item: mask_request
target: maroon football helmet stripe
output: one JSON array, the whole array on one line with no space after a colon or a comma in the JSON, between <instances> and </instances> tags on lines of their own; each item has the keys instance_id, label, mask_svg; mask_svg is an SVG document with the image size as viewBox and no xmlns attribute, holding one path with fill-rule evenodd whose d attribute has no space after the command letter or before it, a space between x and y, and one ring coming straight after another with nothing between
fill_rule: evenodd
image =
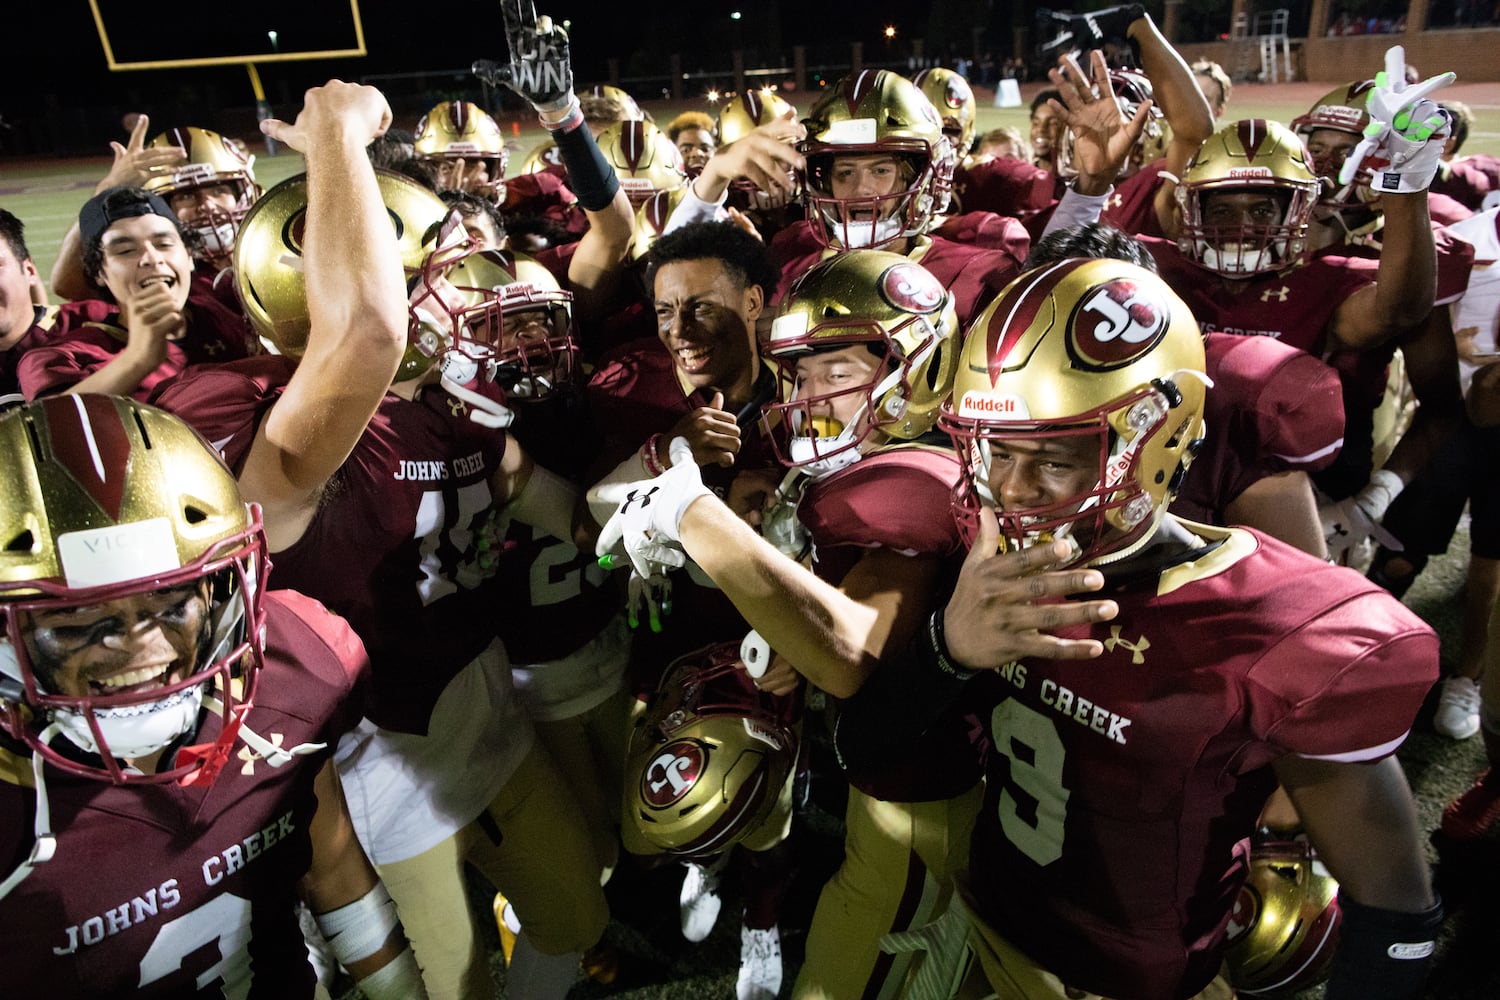
<instances>
[{"instance_id":1,"label":"maroon football helmet stripe","mask_svg":"<svg viewBox=\"0 0 1500 1000\"><path fill-rule=\"evenodd\" d=\"M110 470L128 470L130 463L117 457L128 454L130 446L120 415L112 399L103 395L85 394L47 397L41 401L47 416L51 456L95 502L111 520L118 522L125 492L125 473L110 476Z\"/></svg>"},{"instance_id":2,"label":"maroon football helmet stripe","mask_svg":"<svg viewBox=\"0 0 1500 1000\"><path fill-rule=\"evenodd\" d=\"M1237 122L1237 134L1250 162L1254 161L1268 133L1265 121L1260 119L1246 119Z\"/></svg>"},{"instance_id":3,"label":"maroon football helmet stripe","mask_svg":"<svg viewBox=\"0 0 1500 1000\"><path fill-rule=\"evenodd\" d=\"M1044 305L1049 302L1052 290L1075 268L1085 262L1071 259L1033 272L1021 280L1029 282L1018 298L1015 306L1006 313L995 312L986 326L987 354L990 360L990 376L992 381L1013 365L1008 363L1009 355L1029 329Z\"/></svg>"}]
</instances>

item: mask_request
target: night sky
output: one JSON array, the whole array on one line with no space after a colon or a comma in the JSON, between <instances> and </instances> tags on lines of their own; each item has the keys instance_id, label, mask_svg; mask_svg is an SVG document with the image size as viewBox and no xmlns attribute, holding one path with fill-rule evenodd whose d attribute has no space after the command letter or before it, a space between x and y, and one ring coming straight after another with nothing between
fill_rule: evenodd
<instances>
[{"instance_id":1,"label":"night sky","mask_svg":"<svg viewBox=\"0 0 1500 1000\"><path fill-rule=\"evenodd\" d=\"M604 77L607 57L619 58L623 66L664 64L667 51L685 52L685 61L727 62L729 48L786 50L794 41L815 46L866 39L867 51L879 51L883 26L894 22L905 38L928 34L928 19L945 6L990 12L1006 5L976 1L905 5L883 0L825 0L817 4L788 3L784 0L704 0L690 4L584 3L569 0L541 9L558 20L572 19L576 76L590 81ZM353 29L348 0L263 0L171 7L131 0L98 0L118 61L271 53L268 30L276 30L279 51L353 47ZM301 80L463 66L480 56L495 56L505 51L497 0L444 0L435 4L367 3L360 5L369 56L362 58L261 68L262 77L284 73ZM45 5L27 5L40 21L35 44L0 64L0 111L10 111L39 90L72 98L122 86L151 90L195 85L194 76L228 70L194 69L109 73L86 0L53 0ZM61 65L55 54L59 50L71 53ZM743 18L734 22L729 13L742 9Z\"/></svg>"}]
</instances>

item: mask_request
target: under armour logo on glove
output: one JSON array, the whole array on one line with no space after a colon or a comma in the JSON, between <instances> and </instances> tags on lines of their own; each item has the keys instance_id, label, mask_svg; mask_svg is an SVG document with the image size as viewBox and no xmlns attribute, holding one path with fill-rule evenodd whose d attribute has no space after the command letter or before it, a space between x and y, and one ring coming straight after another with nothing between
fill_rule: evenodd
<instances>
[{"instance_id":1,"label":"under armour logo on glove","mask_svg":"<svg viewBox=\"0 0 1500 1000\"><path fill-rule=\"evenodd\" d=\"M620 509L622 512L637 504L643 509L651 504L653 496L659 491L659 487L654 485L643 491L639 489L632 489L628 492Z\"/></svg>"}]
</instances>

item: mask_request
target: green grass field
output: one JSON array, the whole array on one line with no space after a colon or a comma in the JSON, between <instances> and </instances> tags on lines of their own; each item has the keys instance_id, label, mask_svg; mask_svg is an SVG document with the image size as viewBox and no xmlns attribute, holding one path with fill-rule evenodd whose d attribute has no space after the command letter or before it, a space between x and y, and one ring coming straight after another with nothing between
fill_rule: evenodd
<instances>
[{"instance_id":1,"label":"green grass field","mask_svg":"<svg viewBox=\"0 0 1500 1000\"><path fill-rule=\"evenodd\" d=\"M110 165L109 156L94 158L48 161L0 162L0 206L18 215L27 225L27 243L43 276L48 278L63 234ZM1235 117L1261 117L1287 122L1307 109L1332 87L1324 82L1274 85L1238 85L1228 111ZM1479 119L1464 150L1500 155L1500 84L1458 84L1442 92L1443 97L1468 102ZM267 156L257 136L243 136L259 154L255 167L258 179L266 188L302 170L300 156L286 151L275 157ZM980 132L1009 124L1027 134L1029 114L1027 107L997 108L980 104ZM526 152L546 137L534 120L519 120L520 135L513 139L511 164L518 167ZM657 103L646 105L657 122L664 124L683 109L711 107L706 103ZM1033 83L1022 86L1022 95L1027 104L1043 84ZM294 114L294 108L277 108L280 114ZM805 113L808 103L805 98L798 106ZM410 129L416 122L399 122ZM502 124L509 131L511 121Z\"/></svg>"}]
</instances>

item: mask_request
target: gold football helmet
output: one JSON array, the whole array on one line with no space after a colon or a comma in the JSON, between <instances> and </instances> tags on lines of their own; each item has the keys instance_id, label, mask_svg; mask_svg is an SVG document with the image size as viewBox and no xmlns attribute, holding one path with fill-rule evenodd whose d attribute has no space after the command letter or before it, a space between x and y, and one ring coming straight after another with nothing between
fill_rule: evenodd
<instances>
[{"instance_id":1,"label":"gold football helmet","mask_svg":"<svg viewBox=\"0 0 1500 1000\"><path fill-rule=\"evenodd\" d=\"M230 708L251 701L262 660L261 592L266 582L265 543L259 512L242 501L235 478L199 436L181 418L126 398L86 394L45 398L0 417L0 459L7 471L0 488L0 727L50 764L72 773L119 783L178 781L199 770L210 756L164 760L155 774L142 774L121 763L162 750L197 730L205 703L226 722L221 739L235 740ZM92 679L85 694L68 694L53 684L58 659L119 632L124 623L69 629L49 623L74 610L136 596L151 608L190 587L207 602L195 660L151 682L122 686L117 694ZM163 603L159 614L171 615L172 604Z\"/></svg>"},{"instance_id":2,"label":"gold football helmet","mask_svg":"<svg viewBox=\"0 0 1500 1000\"><path fill-rule=\"evenodd\" d=\"M771 696L757 690L741 666L738 642L708 646L680 657L667 668L643 715L633 725L627 748L623 822L661 852L688 857L709 857L725 850L756 829L772 811L797 759L799 741L795 698Z\"/></svg>"},{"instance_id":3,"label":"gold football helmet","mask_svg":"<svg viewBox=\"0 0 1500 1000\"><path fill-rule=\"evenodd\" d=\"M1362 201L1374 200L1379 194L1370 190L1370 172L1364 168L1359 171L1353 184L1346 186L1339 183L1338 178L1344 162L1370 122L1367 106L1368 95L1375 85L1374 80L1359 80L1339 87L1319 99L1309 111L1293 120L1291 126L1307 148L1310 165L1323 184L1323 201L1326 205L1339 206L1348 203L1350 193L1357 193Z\"/></svg>"},{"instance_id":4,"label":"gold football helmet","mask_svg":"<svg viewBox=\"0 0 1500 1000\"><path fill-rule=\"evenodd\" d=\"M796 108L774 91L748 88L722 106L718 111L717 129L720 145L727 146L760 126L784 117L789 113L795 118Z\"/></svg>"},{"instance_id":5,"label":"gold football helmet","mask_svg":"<svg viewBox=\"0 0 1500 1000\"><path fill-rule=\"evenodd\" d=\"M862 445L877 431L887 437L910 441L931 430L950 391L958 361L959 327L952 296L925 268L902 255L879 250L855 250L825 259L799 277L779 308L763 350L783 369L783 385L791 387L789 399L765 406L765 420L774 427L776 415L787 422L791 434L784 444L778 434L767 434L784 465L805 468L811 475L827 475L859 459ZM796 380L798 359L822 351L863 344L882 361L870 381L821 395L802 397ZM828 413L834 399L852 394L863 401L855 418L846 424Z\"/></svg>"},{"instance_id":6,"label":"gold football helmet","mask_svg":"<svg viewBox=\"0 0 1500 1000\"><path fill-rule=\"evenodd\" d=\"M718 133L721 147L727 146L760 126L790 115L795 118L796 108L772 90L746 89L720 108L718 116ZM731 187L744 193L751 208L764 210L784 204L787 196L771 197L760 191L755 183L744 177L737 177L731 183ZM790 185L795 191L798 179L789 173Z\"/></svg>"},{"instance_id":7,"label":"gold football helmet","mask_svg":"<svg viewBox=\"0 0 1500 1000\"><path fill-rule=\"evenodd\" d=\"M930 100L911 81L887 70L869 70L846 76L824 94L804 121L808 135L799 147L805 158L807 211L815 232L829 245L845 249L877 248L926 231L934 216L947 208L957 155L943 132L942 119ZM901 166L901 177L892 193L874 197L838 197L834 192L836 158L875 156L881 154L893 156Z\"/></svg>"},{"instance_id":8,"label":"gold football helmet","mask_svg":"<svg viewBox=\"0 0 1500 1000\"><path fill-rule=\"evenodd\" d=\"M236 289L256 333L278 353L299 357L310 332L301 252L307 206L306 174L284 180L258 201L243 223L234 258ZM460 219L429 189L398 173L376 170L381 195L398 238L399 251L413 297L409 327L409 345L397 376L399 381L425 373L441 350L447 347L451 326L433 314L444 306L432 289L446 267L473 249Z\"/></svg>"},{"instance_id":9,"label":"gold football helmet","mask_svg":"<svg viewBox=\"0 0 1500 1000\"><path fill-rule=\"evenodd\" d=\"M600 99L614 102L620 109L620 120L647 121L647 117L635 99L621 88L607 84L596 84L576 93L580 100Z\"/></svg>"},{"instance_id":10,"label":"gold football helmet","mask_svg":"<svg viewBox=\"0 0 1500 1000\"><path fill-rule=\"evenodd\" d=\"M937 109L942 118L944 134L948 136L960 160L969 155L972 148L977 127L977 102L972 89L967 80L955 71L942 67L930 67L920 71L912 80Z\"/></svg>"},{"instance_id":11,"label":"gold football helmet","mask_svg":"<svg viewBox=\"0 0 1500 1000\"><path fill-rule=\"evenodd\" d=\"M1159 277L1135 265L1111 259L1069 259L1027 272L1014 280L974 322L967 335L950 402L943 404L938 425L953 437L964 472L955 501L960 522L972 538L975 511L982 505L997 510L1004 545L1015 550L1071 533L1081 548L1075 562L1100 564L1124 558L1143 546L1160 524L1203 437L1206 376L1201 333L1189 309ZM1080 493L1044 507L1002 510L990 486L992 453L1008 439L1073 437L1093 433L1099 442L1097 482Z\"/></svg>"},{"instance_id":12,"label":"gold football helmet","mask_svg":"<svg viewBox=\"0 0 1500 1000\"><path fill-rule=\"evenodd\" d=\"M544 399L572 381L579 351L572 329L572 293L562 290L552 272L531 257L509 251L487 250L466 256L448 270L446 277L469 305L458 315L458 334L442 361L446 365L461 361L504 389L508 403Z\"/></svg>"},{"instance_id":13,"label":"gold football helmet","mask_svg":"<svg viewBox=\"0 0 1500 1000\"><path fill-rule=\"evenodd\" d=\"M550 139L544 141L531 149L521 163L520 173L536 173L548 170L559 170L567 172L555 143Z\"/></svg>"},{"instance_id":14,"label":"gold football helmet","mask_svg":"<svg viewBox=\"0 0 1500 1000\"><path fill-rule=\"evenodd\" d=\"M471 164L476 162L485 164L488 182L502 181L506 171L508 156L503 136L496 120L477 105L466 101L446 101L438 104L420 119L417 125L414 151L417 158L438 166L445 161L462 159Z\"/></svg>"},{"instance_id":15,"label":"gold football helmet","mask_svg":"<svg viewBox=\"0 0 1500 1000\"><path fill-rule=\"evenodd\" d=\"M216 185L226 185L233 191L233 205L227 209L210 206L194 206L181 221L199 233L205 251L212 256L226 256L232 252L236 229L263 190L254 177L253 157L215 131L196 127L180 127L166 130L152 139L146 148L179 147L187 158L168 173L153 175L142 186L172 204L174 197Z\"/></svg>"},{"instance_id":16,"label":"gold football helmet","mask_svg":"<svg viewBox=\"0 0 1500 1000\"><path fill-rule=\"evenodd\" d=\"M655 241L665 234L665 228L672 214L681 203L687 191L687 185L654 193L636 210L634 229L628 255L632 262L642 262Z\"/></svg>"},{"instance_id":17,"label":"gold football helmet","mask_svg":"<svg viewBox=\"0 0 1500 1000\"><path fill-rule=\"evenodd\" d=\"M597 143L606 160L610 162L633 207L638 210L655 192L675 189L688 183L680 152L672 141L652 123L638 120L624 120L613 125L598 134Z\"/></svg>"},{"instance_id":18,"label":"gold football helmet","mask_svg":"<svg viewBox=\"0 0 1500 1000\"><path fill-rule=\"evenodd\" d=\"M1338 900L1338 885L1304 841L1259 843L1251 849L1249 875L1239 891L1229 925L1225 953L1230 982L1241 996L1286 995L1311 987L1327 976L1339 935L1341 916Z\"/></svg>"},{"instance_id":19,"label":"gold football helmet","mask_svg":"<svg viewBox=\"0 0 1500 1000\"><path fill-rule=\"evenodd\" d=\"M1319 187L1300 139L1285 126L1271 120L1247 119L1228 124L1208 139L1192 158L1175 193L1181 217L1179 243L1183 252L1208 269L1231 279L1284 269L1304 252L1308 225ZM1234 194L1248 191L1274 194L1279 206L1279 220L1266 223L1239 221L1227 226L1212 224L1205 211L1205 202L1218 193Z\"/></svg>"},{"instance_id":20,"label":"gold football helmet","mask_svg":"<svg viewBox=\"0 0 1500 1000\"><path fill-rule=\"evenodd\" d=\"M1119 173L1121 179L1131 176L1145 164L1164 156L1171 137L1170 125L1154 99L1154 89L1148 77L1135 69L1110 69L1109 76L1116 101L1125 120L1132 120L1140 105L1147 100L1153 101L1144 127ZM1074 140L1072 130L1064 128L1056 160L1056 172L1069 181L1079 172L1074 164Z\"/></svg>"}]
</instances>

